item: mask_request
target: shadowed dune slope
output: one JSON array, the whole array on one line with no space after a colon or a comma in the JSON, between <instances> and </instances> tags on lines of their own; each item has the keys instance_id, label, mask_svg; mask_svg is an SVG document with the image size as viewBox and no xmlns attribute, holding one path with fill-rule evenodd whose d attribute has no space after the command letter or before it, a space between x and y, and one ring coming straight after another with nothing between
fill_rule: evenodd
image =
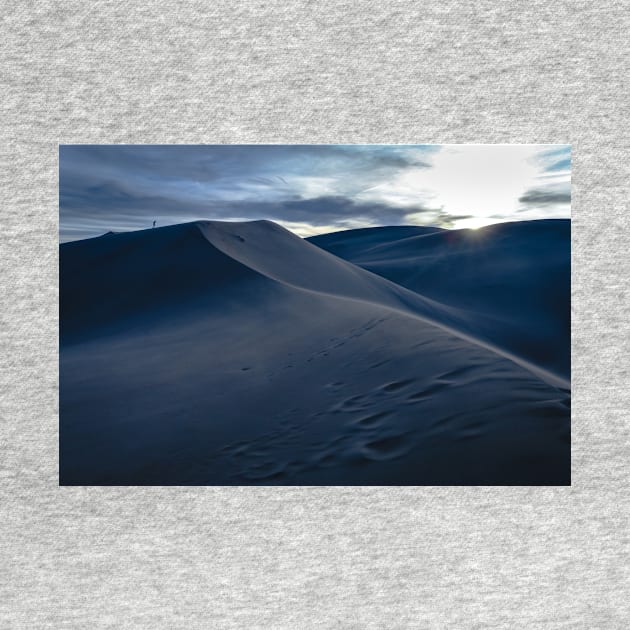
<instances>
[{"instance_id":1,"label":"shadowed dune slope","mask_svg":"<svg viewBox=\"0 0 630 630\"><path fill-rule=\"evenodd\" d=\"M210 246L195 224L185 224L152 230L115 234L109 233L101 237L64 244L60 247L60 318L62 343L74 342L97 335L118 332L148 325L161 318L187 314L200 307L211 307L214 302L228 300L234 287L255 286L261 278L255 271Z\"/></svg>"},{"instance_id":2,"label":"shadowed dune slope","mask_svg":"<svg viewBox=\"0 0 630 630\"><path fill-rule=\"evenodd\" d=\"M358 252L367 251L375 247L397 242L406 239L423 236L443 231L441 228L429 226L390 226L387 227L362 228L342 231L319 235L308 238L307 240L342 258L355 257Z\"/></svg>"},{"instance_id":3,"label":"shadowed dune slope","mask_svg":"<svg viewBox=\"0 0 630 630\"><path fill-rule=\"evenodd\" d=\"M398 227L373 229L368 240L363 229L312 237L309 241L345 259L426 297L457 309L459 313L458 328L568 379L570 371L570 220L539 220L498 224L475 230L438 230L409 235Z\"/></svg>"},{"instance_id":4,"label":"shadowed dune slope","mask_svg":"<svg viewBox=\"0 0 630 630\"><path fill-rule=\"evenodd\" d=\"M431 301L328 253L269 221L233 223L207 221L120 234L109 233L99 238L64 244L61 248L61 340L71 342L88 334L113 332L127 328L135 322L146 324L167 317L190 315L200 308L224 307L234 295L249 294L253 303L257 291L289 286L297 289L375 303L419 315L436 316L441 320L448 319L448 313Z\"/></svg>"},{"instance_id":5,"label":"shadowed dune slope","mask_svg":"<svg viewBox=\"0 0 630 630\"><path fill-rule=\"evenodd\" d=\"M564 484L569 482L569 389L454 328L461 313L335 256L267 221L244 223L202 222L116 235L61 245L60 312L62 322L60 356L60 477L63 484L368 484ZM396 243L373 242L378 247Z\"/></svg>"}]
</instances>

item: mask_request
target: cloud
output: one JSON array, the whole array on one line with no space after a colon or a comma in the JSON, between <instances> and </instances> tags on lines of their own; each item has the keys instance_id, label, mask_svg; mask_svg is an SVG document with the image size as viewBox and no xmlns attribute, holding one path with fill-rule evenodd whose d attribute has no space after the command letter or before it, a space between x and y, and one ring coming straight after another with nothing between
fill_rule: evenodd
<instances>
[{"instance_id":1,"label":"cloud","mask_svg":"<svg viewBox=\"0 0 630 630\"><path fill-rule=\"evenodd\" d=\"M276 218L297 221L309 221L312 225L341 224L349 219L356 220L363 220L367 222L375 222L382 225L389 224L398 224L407 215L405 210L379 203L358 203L351 199L340 196L323 196L311 199L291 200L278 204L268 203L255 205L255 211Z\"/></svg>"},{"instance_id":2,"label":"cloud","mask_svg":"<svg viewBox=\"0 0 630 630\"><path fill-rule=\"evenodd\" d=\"M550 172L559 171L565 171L570 170L571 166L571 158L569 157L560 160L551 165L546 168L546 171Z\"/></svg>"},{"instance_id":3,"label":"cloud","mask_svg":"<svg viewBox=\"0 0 630 630\"><path fill-rule=\"evenodd\" d=\"M152 145L65 145L60 147L60 222L62 237L71 238L73 234L145 227L155 219L164 224L197 219L248 219L265 218L314 226L332 225L341 227L361 221L399 223L405 214L385 203L354 200L357 193L408 168L430 168L425 157L436 151L435 146L297 145L172 145L168 146Z\"/></svg>"},{"instance_id":4,"label":"cloud","mask_svg":"<svg viewBox=\"0 0 630 630\"><path fill-rule=\"evenodd\" d=\"M533 163L538 165L538 173L532 184L525 189L518 199L519 206L516 211L520 217L528 219L566 217L570 210L571 196L570 180L571 162L571 145L559 145L557 146L546 146L533 156Z\"/></svg>"},{"instance_id":5,"label":"cloud","mask_svg":"<svg viewBox=\"0 0 630 630\"><path fill-rule=\"evenodd\" d=\"M69 171L93 175L97 172L106 179L111 178L141 181L181 181L214 184L221 181L230 181L231 185L257 178L261 184L277 185L285 174L329 176L368 173L382 173L412 166L429 168L429 163L423 158L435 150L431 147L414 146L324 145L61 145L60 150L61 174Z\"/></svg>"},{"instance_id":6,"label":"cloud","mask_svg":"<svg viewBox=\"0 0 630 630\"><path fill-rule=\"evenodd\" d=\"M530 189L517 200L521 203L530 206L544 206L562 204L569 204L571 201L571 195L570 191L563 191L544 189Z\"/></svg>"},{"instance_id":7,"label":"cloud","mask_svg":"<svg viewBox=\"0 0 630 630\"><path fill-rule=\"evenodd\" d=\"M538 152L534 157L534 161L542 168L543 172L552 173L567 171L571 169L571 145L560 145L552 148L546 148Z\"/></svg>"},{"instance_id":8,"label":"cloud","mask_svg":"<svg viewBox=\"0 0 630 630\"><path fill-rule=\"evenodd\" d=\"M74 231L71 220L76 211L84 226L91 226L97 233L147 227L156 219L160 225L205 219L224 220L249 220L268 219L276 221L302 235L359 227L386 225L423 224L450 225L450 217L438 210L418 206L414 208L401 208L379 203L363 203L341 196L323 196L307 199L290 199L278 202L265 201L230 202L178 200L157 196L138 195L113 181L101 185L88 187L79 195L67 195L63 198L66 220L69 229L62 229L62 234L70 239Z\"/></svg>"},{"instance_id":9,"label":"cloud","mask_svg":"<svg viewBox=\"0 0 630 630\"><path fill-rule=\"evenodd\" d=\"M102 232L146 228L156 219L159 226L201 219L231 220L272 219L306 234L315 231L379 225L417 224L450 227L492 219L507 220L517 212L531 211L533 218L549 213L564 212L570 195L557 187L567 186L570 164L570 146L504 145L73 145L60 146L60 232L63 240L86 236L96 236Z\"/></svg>"}]
</instances>

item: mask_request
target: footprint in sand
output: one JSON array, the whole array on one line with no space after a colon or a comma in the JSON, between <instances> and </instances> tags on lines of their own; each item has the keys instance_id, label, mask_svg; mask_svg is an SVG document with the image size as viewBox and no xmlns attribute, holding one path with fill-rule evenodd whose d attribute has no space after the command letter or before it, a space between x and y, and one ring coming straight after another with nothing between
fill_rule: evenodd
<instances>
[{"instance_id":1,"label":"footprint in sand","mask_svg":"<svg viewBox=\"0 0 630 630\"><path fill-rule=\"evenodd\" d=\"M440 375L436 380L440 382L451 384L453 383L453 379L457 379L463 377L476 370L477 370L478 366L476 365L467 365L451 370Z\"/></svg>"},{"instance_id":2,"label":"footprint in sand","mask_svg":"<svg viewBox=\"0 0 630 630\"><path fill-rule=\"evenodd\" d=\"M351 422L352 426L363 427L375 427L381 425L384 420L392 415L392 411L382 411L366 416L360 418Z\"/></svg>"},{"instance_id":3,"label":"footprint in sand","mask_svg":"<svg viewBox=\"0 0 630 630\"><path fill-rule=\"evenodd\" d=\"M404 455L409 452L413 445L406 434L399 434L380 437L369 441L365 443L360 450L361 455L365 458L371 461L385 461L395 459Z\"/></svg>"},{"instance_id":4,"label":"footprint in sand","mask_svg":"<svg viewBox=\"0 0 630 630\"><path fill-rule=\"evenodd\" d=\"M334 405L331 409L333 413L341 411L344 412L349 412L360 411L369 406L369 401L367 400L366 395L360 394L344 400Z\"/></svg>"},{"instance_id":5,"label":"footprint in sand","mask_svg":"<svg viewBox=\"0 0 630 630\"><path fill-rule=\"evenodd\" d=\"M376 363L369 366L370 369L374 369L382 366L385 365L391 361L390 359L386 359Z\"/></svg>"},{"instance_id":6,"label":"footprint in sand","mask_svg":"<svg viewBox=\"0 0 630 630\"><path fill-rule=\"evenodd\" d=\"M340 381L336 381L336 382L329 383L325 385L325 388L332 391L332 392L336 392L343 388L345 384L345 383Z\"/></svg>"},{"instance_id":7,"label":"footprint in sand","mask_svg":"<svg viewBox=\"0 0 630 630\"><path fill-rule=\"evenodd\" d=\"M407 379L409 380L404 380L392 382L382 386L380 390L387 392L394 392L399 390L407 386L413 382L413 379Z\"/></svg>"},{"instance_id":8,"label":"footprint in sand","mask_svg":"<svg viewBox=\"0 0 630 630\"><path fill-rule=\"evenodd\" d=\"M440 381L436 381L431 385L422 390L416 392L410 395L407 399L408 402L413 403L425 399L430 398L434 394L438 393L447 388L452 386L452 384L445 382Z\"/></svg>"}]
</instances>

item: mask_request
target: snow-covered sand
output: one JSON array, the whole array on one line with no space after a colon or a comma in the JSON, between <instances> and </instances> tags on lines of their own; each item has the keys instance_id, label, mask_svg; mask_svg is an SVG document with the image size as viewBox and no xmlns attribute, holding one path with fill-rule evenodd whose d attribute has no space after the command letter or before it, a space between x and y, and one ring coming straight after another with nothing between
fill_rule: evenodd
<instances>
[{"instance_id":1,"label":"snow-covered sand","mask_svg":"<svg viewBox=\"0 0 630 630\"><path fill-rule=\"evenodd\" d=\"M570 484L569 297L569 222L527 222L470 231L444 231L427 228L382 228L344 232L303 240L269 221L241 223L202 222L102 237L61 245L60 472L61 484L371 484Z\"/></svg>"}]
</instances>

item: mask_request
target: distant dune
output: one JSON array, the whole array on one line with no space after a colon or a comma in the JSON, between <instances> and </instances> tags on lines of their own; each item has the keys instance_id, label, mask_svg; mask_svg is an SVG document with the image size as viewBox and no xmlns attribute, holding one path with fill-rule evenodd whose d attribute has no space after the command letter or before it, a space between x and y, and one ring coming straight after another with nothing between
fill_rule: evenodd
<instances>
[{"instance_id":1,"label":"distant dune","mask_svg":"<svg viewBox=\"0 0 630 630\"><path fill-rule=\"evenodd\" d=\"M570 220L558 219L497 224L480 230L439 230L432 228L406 228L404 232L398 227L355 230L312 237L311 242L347 260L423 295L458 309L457 327L555 373L567 380L570 376Z\"/></svg>"},{"instance_id":2,"label":"distant dune","mask_svg":"<svg viewBox=\"0 0 630 630\"><path fill-rule=\"evenodd\" d=\"M269 221L240 223L203 222L111 235L60 245L60 475L62 484L282 484L319 485L570 484L569 293L570 238L568 221L543 221L498 225L476 231L447 231L434 228L400 227L347 231L304 240Z\"/></svg>"}]
</instances>

